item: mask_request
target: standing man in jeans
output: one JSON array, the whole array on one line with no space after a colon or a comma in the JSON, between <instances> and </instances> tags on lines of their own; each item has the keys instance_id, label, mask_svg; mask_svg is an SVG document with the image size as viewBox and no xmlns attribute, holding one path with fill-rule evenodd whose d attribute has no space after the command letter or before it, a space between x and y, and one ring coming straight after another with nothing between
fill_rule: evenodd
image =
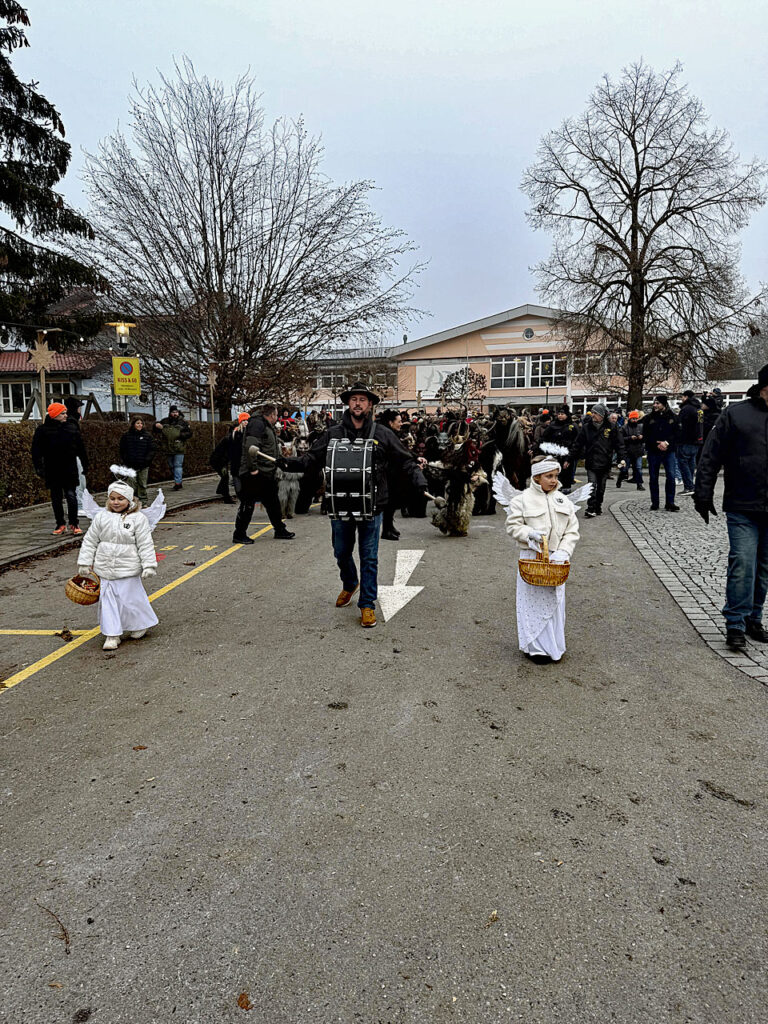
<instances>
[{"instance_id":1,"label":"standing man in jeans","mask_svg":"<svg viewBox=\"0 0 768 1024\"><path fill-rule=\"evenodd\" d=\"M720 467L724 469L723 509L726 514L729 543L729 552L725 604L723 611L727 630L726 643L733 651L744 651L747 636L761 643L768 643L768 634L761 624L768 585L768 363L760 369L757 383L748 390L748 399L730 405L721 413L704 446L696 475L694 501L696 510L708 525L710 513L717 515L714 504L714 489Z\"/></svg>"},{"instance_id":2,"label":"standing man in jeans","mask_svg":"<svg viewBox=\"0 0 768 1024\"><path fill-rule=\"evenodd\" d=\"M399 440L395 432L381 423L375 423L374 428L375 453L374 457L375 499L374 517L370 520L356 521L333 519L331 523L333 549L341 577L342 589L336 600L336 607L348 606L359 588L358 608L361 612L361 626L369 628L376 625L375 604L377 598L378 546L383 513L389 503L388 476L397 471L404 473L417 491L425 494L428 486L415 459ZM307 454L301 458L279 461L280 466L290 472L309 472L315 475L325 467L329 441L333 438L354 440L369 437L373 408L381 399L364 384L359 382L341 393L341 399L347 406L340 424L332 426L317 439ZM359 574L354 559L354 548L357 539L360 567Z\"/></svg>"},{"instance_id":3,"label":"standing man in jeans","mask_svg":"<svg viewBox=\"0 0 768 1024\"><path fill-rule=\"evenodd\" d=\"M679 440L676 455L683 483L683 495L692 495L694 490L694 481L699 453L703 438L703 412L700 401L696 398L692 390L687 390L681 395L678 415L679 427Z\"/></svg>"},{"instance_id":4,"label":"standing man in jeans","mask_svg":"<svg viewBox=\"0 0 768 1024\"><path fill-rule=\"evenodd\" d=\"M161 441L163 450L167 458L168 465L174 479L174 490L182 490L183 464L186 442L192 435L191 428L180 412L176 405L170 407L169 416L155 423L155 429L162 433Z\"/></svg>"},{"instance_id":5,"label":"standing man in jeans","mask_svg":"<svg viewBox=\"0 0 768 1024\"><path fill-rule=\"evenodd\" d=\"M610 472L613 454L616 453L620 470L626 466L625 446L623 434L615 424L609 421L607 407L599 403L593 406L590 416L586 418L576 438L568 460L575 464L583 453L588 481L594 485L588 501L585 516L591 518L602 514L602 506L606 484Z\"/></svg>"},{"instance_id":6,"label":"standing man in jeans","mask_svg":"<svg viewBox=\"0 0 768 1024\"><path fill-rule=\"evenodd\" d=\"M659 510L659 475L662 464L665 472L665 511L678 512L680 507L675 504L676 449L679 436L679 425L677 417L669 408L667 396L657 395L654 399L652 412L643 420L643 437L648 460L649 487L651 496L651 511Z\"/></svg>"}]
</instances>

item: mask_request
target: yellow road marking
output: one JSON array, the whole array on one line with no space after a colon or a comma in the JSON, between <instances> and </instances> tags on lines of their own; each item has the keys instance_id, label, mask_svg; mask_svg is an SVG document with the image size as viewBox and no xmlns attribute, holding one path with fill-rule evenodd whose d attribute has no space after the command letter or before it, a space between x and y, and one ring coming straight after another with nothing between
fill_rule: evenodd
<instances>
[{"instance_id":1,"label":"yellow road marking","mask_svg":"<svg viewBox=\"0 0 768 1024\"><path fill-rule=\"evenodd\" d=\"M178 545L169 545L158 550L163 551L170 551L175 549Z\"/></svg>"},{"instance_id":2,"label":"yellow road marking","mask_svg":"<svg viewBox=\"0 0 768 1024\"><path fill-rule=\"evenodd\" d=\"M0 635L15 636L57 636L64 630L23 629L15 630L0 629ZM73 635L81 635L91 631L88 630L68 630Z\"/></svg>"},{"instance_id":3,"label":"yellow road marking","mask_svg":"<svg viewBox=\"0 0 768 1024\"><path fill-rule=\"evenodd\" d=\"M194 545L190 545L188 546L183 548L182 550L184 551L188 551L193 549L194 547Z\"/></svg>"},{"instance_id":4,"label":"yellow road marking","mask_svg":"<svg viewBox=\"0 0 768 1024\"><path fill-rule=\"evenodd\" d=\"M82 645L94 637L100 634L100 627L97 626L89 630L85 631L77 638L56 651L37 661L0 683L0 691L7 690L19 684ZM241 548L242 544L235 544L224 551L150 595L148 600L152 602L170 592L174 589ZM270 526L262 529L251 535L253 540L270 531Z\"/></svg>"},{"instance_id":5,"label":"yellow road marking","mask_svg":"<svg viewBox=\"0 0 768 1024\"><path fill-rule=\"evenodd\" d=\"M203 551L208 551L213 550L219 545L205 545L201 547Z\"/></svg>"},{"instance_id":6,"label":"yellow road marking","mask_svg":"<svg viewBox=\"0 0 768 1024\"><path fill-rule=\"evenodd\" d=\"M176 521L163 519L160 525L212 525L232 527L236 523L225 521ZM250 524L256 526L264 526L269 525L268 523L260 522Z\"/></svg>"}]
</instances>

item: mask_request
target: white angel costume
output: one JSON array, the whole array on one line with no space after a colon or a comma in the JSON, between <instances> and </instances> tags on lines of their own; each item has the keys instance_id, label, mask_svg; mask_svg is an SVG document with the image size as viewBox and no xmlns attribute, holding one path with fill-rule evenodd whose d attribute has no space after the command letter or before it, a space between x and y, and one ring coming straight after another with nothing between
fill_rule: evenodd
<instances>
[{"instance_id":1,"label":"white angel costume","mask_svg":"<svg viewBox=\"0 0 768 1024\"><path fill-rule=\"evenodd\" d=\"M592 484L585 485L568 498L561 493L559 484L549 493L544 492L535 477L560 466L553 458L533 465L531 483L525 491L516 491L501 473L494 476L494 492L498 500L507 510L506 529L521 547L520 558L533 558L541 548L538 538L547 537L551 562L569 563L579 537L577 516L578 502L588 499ZM516 599L519 648L532 657L547 657L558 662L565 652L565 584L554 587L533 586L525 582L518 573L516 583Z\"/></svg>"},{"instance_id":2,"label":"white angel costume","mask_svg":"<svg viewBox=\"0 0 768 1024\"><path fill-rule=\"evenodd\" d=\"M144 589L142 578L156 575L157 560L151 534L167 509L161 489L151 507L118 514L99 507L86 489L83 494L83 514L92 520L78 554L78 564L83 570L91 567L100 578L99 625L103 636L119 638L125 631L141 633L159 622ZM118 492L133 503L133 488L123 480L109 486L109 493ZM131 472L120 467L112 467L113 472Z\"/></svg>"}]
</instances>

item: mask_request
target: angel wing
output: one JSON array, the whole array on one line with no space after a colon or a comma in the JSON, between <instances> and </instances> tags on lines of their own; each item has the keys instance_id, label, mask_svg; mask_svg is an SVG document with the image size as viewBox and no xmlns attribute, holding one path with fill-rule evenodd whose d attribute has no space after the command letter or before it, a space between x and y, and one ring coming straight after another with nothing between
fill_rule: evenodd
<instances>
[{"instance_id":1,"label":"angel wing","mask_svg":"<svg viewBox=\"0 0 768 1024\"><path fill-rule=\"evenodd\" d=\"M572 492L567 496L572 503L579 509L579 503L588 499L592 493L593 487L593 483L590 482Z\"/></svg>"},{"instance_id":2,"label":"angel wing","mask_svg":"<svg viewBox=\"0 0 768 1024\"><path fill-rule=\"evenodd\" d=\"M78 513L83 515L89 519L93 519L97 512L102 510L90 494L87 488L83 488L81 502L78 509Z\"/></svg>"},{"instance_id":3,"label":"angel wing","mask_svg":"<svg viewBox=\"0 0 768 1024\"><path fill-rule=\"evenodd\" d=\"M496 500L503 508L508 509L511 502L516 496L522 492L514 488L506 476L500 472L496 472L493 476L493 493Z\"/></svg>"},{"instance_id":4,"label":"angel wing","mask_svg":"<svg viewBox=\"0 0 768 1024\"><path fill-rule=\"evenodd\" d=\"M153 531L166 512L166 505L164 495L162 489L159 489L156 497L150 507L140 509L149 522L150 530Z\"/></svg>"}]
</instances>

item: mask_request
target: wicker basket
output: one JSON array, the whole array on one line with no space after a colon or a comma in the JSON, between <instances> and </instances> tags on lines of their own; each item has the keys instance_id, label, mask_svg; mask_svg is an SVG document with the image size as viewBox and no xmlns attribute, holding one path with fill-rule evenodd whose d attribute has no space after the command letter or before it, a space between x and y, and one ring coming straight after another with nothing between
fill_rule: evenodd
<instances>
[{"instance_id":1,"label":"wicker basket","mask_svg":"<svg viewBox=\"0 0 768 1024\"><path fill-rule=\"evenodd\" d=\"M570 563L561 564L549 562L548 542L545 536L542 540L542 549L535 559L520 559L518 563L520 576L527 583L534 586L544 586L551 587L558 586L566 582L569 574Z\"/></svg>"},{"instance_id":2,"label":"wicker basket","mask_svg":"<svg viewBox=\"0 0 768 1024\"><path fill-rule=\"evenodd\" d=\"M98 602L100 594L100 582L99 577L92 573L85 575L77 575L67 581L65 588L65 594L72 602L82 605L90 605ZM83 585L90 582L91 586Z\"/></svg>"}]
</instances>

